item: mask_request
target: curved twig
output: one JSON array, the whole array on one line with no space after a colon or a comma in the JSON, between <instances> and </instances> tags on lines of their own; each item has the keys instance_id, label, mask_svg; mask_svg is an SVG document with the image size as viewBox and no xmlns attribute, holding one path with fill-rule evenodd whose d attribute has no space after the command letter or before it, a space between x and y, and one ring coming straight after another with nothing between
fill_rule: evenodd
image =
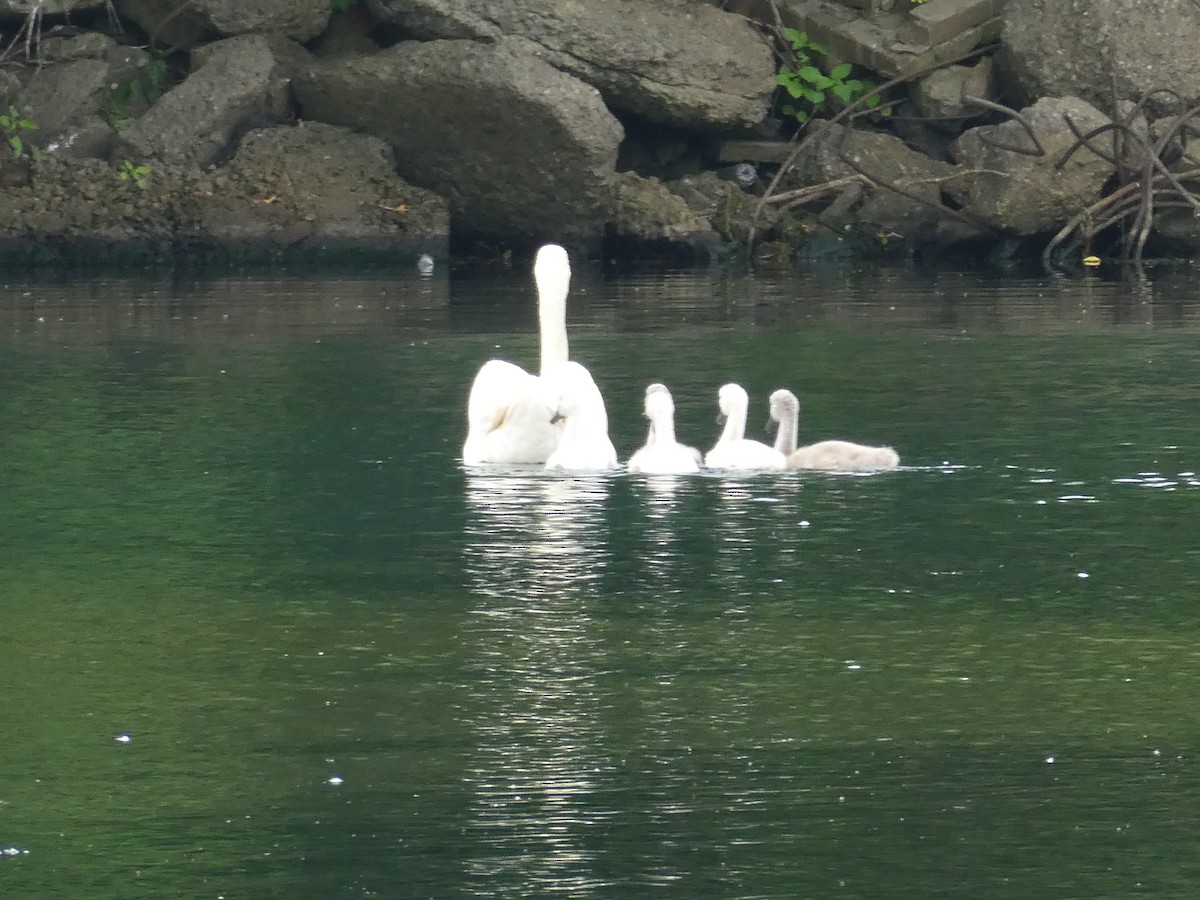
<instances>
[{"instance_id":1,"label":"curved twig","mask_svg":"<svg viewBox=\"0 0 1200 900\"><path fill-rule=\"evenodd\" d=\"M998 149L1005 150L1028 156L1045 156L1045 150L1035 133L1030 123L1018 112L1000 104L980 98L964 94L962 98L963 102L1003 114L1020 124L1034 145L1034 150L1009 144L996 140L983 131L979 133L980 140Z\"/></svg>"}]
</instances>

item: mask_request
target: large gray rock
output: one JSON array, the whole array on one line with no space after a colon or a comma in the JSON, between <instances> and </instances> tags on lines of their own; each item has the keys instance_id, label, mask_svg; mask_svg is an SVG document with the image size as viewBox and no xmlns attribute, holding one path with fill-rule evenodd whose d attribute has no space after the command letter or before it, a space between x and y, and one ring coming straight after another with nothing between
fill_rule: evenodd
<instances>
[{"instance_id":1,"label":"large gray rock","mask_svg":"<svg viewBox=\"0 0 1200 900\"><path fill-rule=\"evenodd\" d=\"M30 142L48 152L78 158L93 156L106 159L115 135L111 123L132 117L135 94L127 90L130 84L144 77L150 57L143 49L118 44L113 38L92 31L76 35L48 37L41 41L39 58L42 64L34 69L16 103L26 116L37 124L37 131L28 135Z\"/></svg>"},{"instance_id":2,"label":"large gray rock","mask_svg":"<svg viewBox=\"0 0 1200 900\"><path fill-rule=\"evenodd\" d=\"M69 62L38 67L22 94L19 105L28 117L38 125L37 142L43 146L54 139L72 121L82 116L99 112L99 93L108 85L109 65L102 59L81 59Z\"/></svg>"},{"instance_id":3,"label":"large gray rock","mask_svg":"<svg viewBox=\"0 0 1200 900\"><path fill-rule=\"evenodd\" d=\"M287 85L266 39L257 35L228 39L206 49L204 60L182 83L165 94L122 135L120 152L134 161L153 160L183 164L202 165L212 162L233 137L239 124L252 117L260 115L283 117L287 111Z\"/></svg>"},{"instance_id":4,"label":"large gray rock","mask_svg":"<svg viewBox=\"0 0 1200 900\"><path fill-rule=\"evenodd\" d=\"M836 198L820 214L822 223L840 233L856 230L882 243L922 240L935 236L950 242L977 236L979 231L963 228L962 223L942 206L941 193L943 184L954 181L955 167L910 148L901 138L882 132L856 129L833 123L816 123L802 147L797 162L797 180L800 185L817 186L827 185Z\"/></svg>"},{"instance_id":5,"label":"large gray rock","mask_svg":"<svg viewBox=\"0 0 1200 900\"><path fill-rule=\"evenodd\" d=\"M376 55L317 61L292 84L304 118L343 125L381 137L394 147L401 176L446 198L461 228L508 239L595 242L603 229L622 129L591 86L560 72L520 46L457 41L400 44Z\"/></svg>"},{"instance_id":6,"label":"large gray rock","mask_svg":"<svg viewBox=\"0 0 1200 900\"><path fill-rule=\"evenodd\" d=\"M1200 5L1191 0L1008 0L1002 39L1014 79L1027 102L1042 96L1076 95L1111 113L1114 85L1119 99L1138 100L1149 92L1167 88L1178 93L1187 107L1200 102L1200 44L1195 39L1200 33ZM1168 94L1156 96L1153 107L1171 112Z\"/></svg>"},{"instance_id":7,"label":"large gray rock","mask_svg":"<svg viewBox=\"0 0 1200 900\"><path fill-rule=\"evenodd\" d=\"M332 10L330 0L113 0L120 15L134 22L158 44L188 49L202 42L209 36L229 36L253 33L280 35L296 41L307 41L321 33L328 23Z\"/></svg>"},{"instance_id":8,"label":"large gray rock","mask_svg":"<svg viewBox=\"0 0 1200 900\"><path fill-rule=\"evenodd\" d=\"M1105 183L1115 169L1112 164L1086 149L1078 149L1061 168L1058 162L1077 141L1064 119L1068 116L1082 134L1110 123L1109 118L1081 98L1045 98L1019 112L1035 134L1042 151L1031 154L1010 149L1036 150L1032 140L1018 121L1011 119L997 126L981 126L965 132L950 148L955 159L967 170L962 178L949 181L943 187L970 213L1002 231L1030 236L1056 229L1100 197Z\"/></svg>"},{"instance_id":9,"label":"large gray rock","mask_svg":"<svg viewBox=\"0 0 1200 900\"><path fill-rule=\"evenodd\" d=\"M701 256L708 255L721 242L709 219L695 210L680 196L656 179L643 177L629 171L618 175L615 182L612 210L610 214L609 232L612 236L645 243L672 245L689 253Z\"/></svg>"},{"instance_id":10,"label":"large gray rock","mask_svg":"<svg viewBox=\"0 0 1200 900\"><path fill-rule=\"evenodd\" d=\"M282 258L346 260L348 254L380 259L415 258L421 253L446 256L450 218L444 203L432 194L409 185L395 175L391 150L380 140L317 122L295 127L273 127L249 132L229 166L204 169L167 163L155 164L138 179L122 178L122 171L98 160L67 161L48 155L33 161L34 177L19 184L6 184L0 176L0 241L82 239L85 247L95 242L111 242L116 252L144 242L156 247L210 248L231 259ZM11 163L0 170L1 177L15 167Z\"/></svg>"},{"instance_id":11,"label":"large gray rock","mask_svg":"<svg viewBox=\"0 0 1200 900\"><path fill-rule=\"evenodd\" d=\"M376 246L394 242L408 246L414 242L443 251L449 235L449 213L442 199L407 183L396 174L392 149L382 140L328 124L310 122L296 127L274 127L253 131L245 137L225 173L233 190L196 202L197 232L222 241L245 239L295 242L360 241ZM249 203L246 194L257 194Z\"/></svg>"},{"instance_id":12,"label":"large gray rock","mask_svg":"<svg viewBox=\"0 0 1200 900\"><path fill-rule=\"evenodd\" d=\"M382 19L399 25L418 38L460 38L496 40L506 36L523 37L538 44L551 64L597 87L612 108L636 113L658 122L699 130L747 127L763 121L775 90L776 64L769 45L746 19L697 0L569 0L369 0L369 8Z\"/></svg>"}]
</instances>

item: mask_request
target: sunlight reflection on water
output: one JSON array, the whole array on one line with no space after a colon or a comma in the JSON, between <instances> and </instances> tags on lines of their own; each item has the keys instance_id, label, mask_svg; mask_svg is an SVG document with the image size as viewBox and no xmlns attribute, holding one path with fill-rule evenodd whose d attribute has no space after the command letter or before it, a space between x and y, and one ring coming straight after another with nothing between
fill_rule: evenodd
<instances>
[{"instance_id":1,"label":"sunlight reflection on water","mask_svg":"<svg viewBox=\"0 0 1200 900\"><path fill-rule=\"evenodd\" d=\"M473 793L471 828L478 832L484 852L471 859L468 872L482 890L499 879L526 892L553 884L557 891L578 892L602 888L605 882L594 873L594 858L582 839L588 830L614 812L593 803L597 778L609 768L606 737L597 718L597 675L605 666L591 611L608 558L604 509L610 481L604 476L559 477L538 473L468 475L464 559L475 600L471 642L476 654L473 707L480 714L472 724L479 738L467 774Z\"/></svg>"}]
</instances>

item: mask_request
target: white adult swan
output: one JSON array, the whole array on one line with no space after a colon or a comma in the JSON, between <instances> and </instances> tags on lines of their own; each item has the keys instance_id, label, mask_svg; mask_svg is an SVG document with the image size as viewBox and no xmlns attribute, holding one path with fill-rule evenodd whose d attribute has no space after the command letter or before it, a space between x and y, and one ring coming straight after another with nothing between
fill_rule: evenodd
<instances>
[{"instance_id":1,"label":"white adult swan","mask_svg":"<svg viewBox=\"0 0 1200 900\"><path fill-rule=\"evenodd\" d=\"M777 450L765 444L744 437L748 405L748 395L742 387L734 382L721 387L718 394L719 407L724 426L721 436L715 445L705 456L704 465L710 468L757 470L780 470L787 467L785 456Z\"/></svg>"},{"instance_id":2,"label":"white adult swan","mask_svg":"<svg viewBox=\"0 0 1200 900\"><path fill-rule=\"evenodd\" d=\"M790 390L778 389L770 396L770 416L778 425L775 448L786 457L789 468L796 469L844 472L863 472L896 469L899 464L899 455L889 446L867 446L843 440L827 440L797 448L799 412L799 400Z\"/></svg>"},{"instance_id":3,"label":"white adult swan","mask_svg":"<svg viewBox=\"0 0 1200 900\"><path fill-rule=\"evenodd\" d=\"M546 461L546 469L599 470L616 468L618 464L616 451L607 433L608 421L603 397L587 369L578 363L569 361L555 371L556 402L553 417L556 422L562 422L562 434L557 446Z\"/></svg>"},{"instance_id":4,"label":"white adult swan","mask_svg":"<svg viewBox=\"0 0 1200 900\"><path fill-rule=\"evenodd\" d=\"M540 337L540 375L534 375L507 361L489 360L478 371L471 388L467 408L468 430L462 453L462 463L469 465L485 463L545 463L558 444L562 428L551 425L558 397L553 385L556 371L569 360L566 324L566 304L571 272L567 253L561 246L549 244L538 249L533 271L537 290Z\"/></svg>"},{"instance_id":5,"label":"white adult swan","mask_svg":"<svg viewBox=\"0 0 1200 900\"><path fill-rule=\"evenodd\" d=\"M647 386L644 403L645 416L651 422L646 444L632 455L627 464L628 472L652 474L687 474L699 471L699 453L695 449L679 443L675 437L673 399L668 389L659 382Z\"/></svg>"}]
</instances>

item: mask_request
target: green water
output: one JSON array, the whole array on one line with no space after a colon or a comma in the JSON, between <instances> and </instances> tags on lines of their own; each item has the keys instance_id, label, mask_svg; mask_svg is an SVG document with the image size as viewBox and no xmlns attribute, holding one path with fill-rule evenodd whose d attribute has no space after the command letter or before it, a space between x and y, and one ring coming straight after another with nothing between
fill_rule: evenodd
<instances>
[{"instance_id":1,"label":"green water","mask_svg":"<svg viewBox=\"0 0 1200 900\"><path fill-rule=\"evenodd\" d=\"M551 477L536 472L464 473L457 464L467 384L484 358L536 359L526 277L518 274L47 283L10 278L0 299L0 493L0 724L0 891L4 897L968 897L1194 896L1200 880L1199 550L1192 525L1200 489L1200 315L1188 278L1046 280L878 271L846 275L608 274L577 267L571 346L605 390L615 443L624 459L646 433L639 411L644 384L661 379L675 392L680 439L707 448L715 438L715 388L736 379L751 391L751 431L766 418L766 394L783 385L800 393L805 434L894 444L903 470L871 477L702 475L669 483L630 475Z\"/></svg>"}]
</instances>

